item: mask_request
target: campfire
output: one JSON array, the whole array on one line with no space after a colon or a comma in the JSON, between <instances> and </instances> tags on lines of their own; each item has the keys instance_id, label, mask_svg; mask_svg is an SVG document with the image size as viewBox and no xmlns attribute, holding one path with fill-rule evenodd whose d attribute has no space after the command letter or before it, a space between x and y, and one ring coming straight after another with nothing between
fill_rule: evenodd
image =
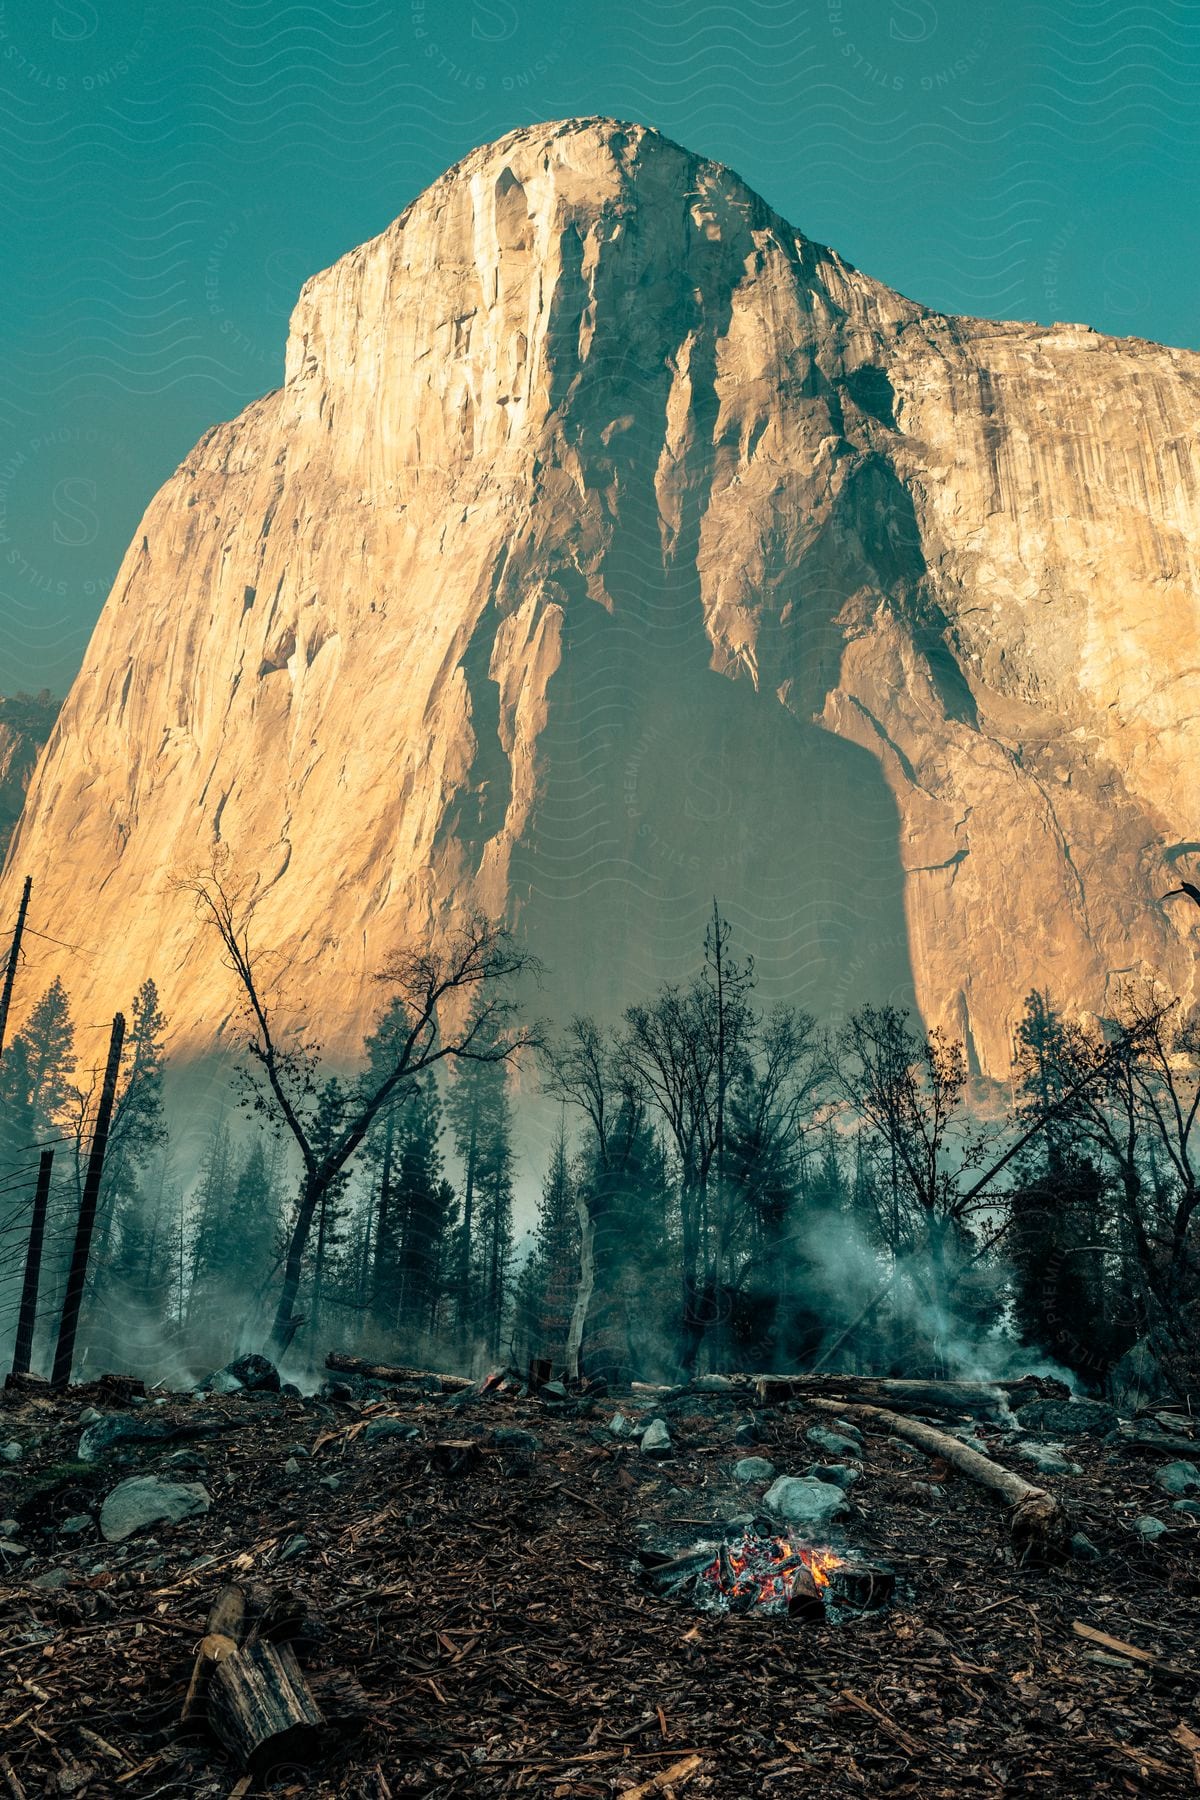
<instances>
[{"instance_id":1,"label":"campfire","mask_svg":"<svg viewBox=\"0 0 1200 1800\"><path fill-rule=\"evenodd\" d=\"M891 1570L830 1548L803 1543L791 1533L776 1535L757 1520L753 1526L674 1556L644 1551L644 1580L663 1597L685 1597L700 1610L738 1614L754 1612L816 1622L843 1609L862 1611L882 1607L891 1596L894 1580Z\"/></svg>"}]
</instances>

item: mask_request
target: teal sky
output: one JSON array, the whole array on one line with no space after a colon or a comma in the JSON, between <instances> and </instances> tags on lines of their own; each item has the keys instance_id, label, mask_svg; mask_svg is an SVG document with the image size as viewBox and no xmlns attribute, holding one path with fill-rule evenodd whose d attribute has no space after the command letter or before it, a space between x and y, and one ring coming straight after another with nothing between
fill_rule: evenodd
<instances>
[{"instance_id":1,"label":"teal sky","mask_svg":"<svg viewBox=\"0 0 1200 1800\"><path fill-rule=\"evenodd\" d=\"M600 113L651 123L695 150L730 164L795 225L914 298L943 309L1007 318L1084 320L1104 330L1197 347L1200 235L1195 182L1200 119L1200 7L1191 0L810 0L607 0L607 5L511 0L0 0L4 270L0 304L0 692L69 684L141 509L203 430L280 382L288 313L303 278L386 225L421 188L466 151L522 122Z\"/></svg>"}]
</instances>

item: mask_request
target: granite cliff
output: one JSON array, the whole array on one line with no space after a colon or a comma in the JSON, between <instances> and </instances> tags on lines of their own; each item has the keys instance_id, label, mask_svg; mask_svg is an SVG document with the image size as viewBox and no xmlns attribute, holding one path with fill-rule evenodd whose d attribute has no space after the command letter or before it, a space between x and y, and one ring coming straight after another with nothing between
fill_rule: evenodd
<instances>
[{"instance_id":1,"label":"granite cliff","mask_svg":"<svg viewBox=\"0 0 1200 1800\"><path fill-rule=\"evenodd\" d=\"M1091 331L940 316L870 279L784 221L732 173L639 126L579 119L520 130L464 159L381 233L305 284L291 320L284 385L206 435L148 506L32 786L0 891L1 917L30 873L45 927L94 949L61 969L86 1018L102 1018L153 973L179 1048L206 1050L227 1021L232 996L175 880L224 858L254 890L254 937L281 952L292 1003L309 1011L326 1043L351 1048L380 999L373 977L399 942L438 931L468 904L507 914L550 966L543 1009L609 1008L693 961L714 891L757 961L763 989L835 1014L863 998L899 997L966 1038L980 1067L1003 1073L1023 996L1037 984L1074 1011L1105 1011L1124 972L1150 969L1190 992L1193 917L1155 904L1197 827L1200 355Z\"/></svg>"}]
</instances>

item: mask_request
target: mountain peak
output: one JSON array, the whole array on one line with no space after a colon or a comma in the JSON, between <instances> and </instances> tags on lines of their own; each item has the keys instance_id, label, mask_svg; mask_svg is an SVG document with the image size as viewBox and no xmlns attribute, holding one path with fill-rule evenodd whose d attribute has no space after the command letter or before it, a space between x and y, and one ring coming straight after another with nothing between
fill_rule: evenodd
<instances>
[{"instance_id":1,"label":"mountain peak","mask_svg":"<svg viewBox=\"0 0 1200 1800\"><path fill-rule=\"evenodd\" d=\"M1105 1013L1124 971L1154 970L1186 996L1196 976L1183 926L1156 906L1160 846L1188 840L1200 762L1187 664L1200 610L1188 549L1200 536L1200 473L1184 452L1200 425L1200 358L1078 331L944 318L904 299L799 234L732 173L639 124L575 119L523 127L463 158L384 232L305 284L292 318L284 387L208 433L147 509L30 791L17 842L48 918L83 918L103 892L107 923L94 956L63 968L85 1017L102 1017L153 974L179 1045L208 1050L229 1003L177 880L223 858L253 902L253 934L289 972L287 1002L350 1056L380 999L376 975L403 945L435 937L468 909L508 916L549 966L552 1010L611 1012L689 964L715 892L769 995L834 1018L862 999L907 1001L966 1041L978 1067L1007 1070L1013 1023L1031 986L1071 1008ZM16 910L11 858L0 913Z\"/></svg>"}]
</instances>

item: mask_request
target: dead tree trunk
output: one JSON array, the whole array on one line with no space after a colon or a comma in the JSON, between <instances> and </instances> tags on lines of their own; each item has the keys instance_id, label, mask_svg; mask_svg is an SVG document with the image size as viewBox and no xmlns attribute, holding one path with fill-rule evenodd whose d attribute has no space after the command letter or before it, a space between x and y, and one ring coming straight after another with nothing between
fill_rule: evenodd
<instances>
[{"instance_id":1,"label":"dead tree trunk","mask_svg":"<svg viewBox=\"0 0 1200 1800\"><path fill-rule=\"evenodd\" d=\"M28 1374L30 1370L35 1328L44 1234L54 1153L46 1149L41 1154L28 1242L16 1338L12 1366L12 1375Z\"/></svg>"},{"instance_id":2,"label":"dead tree trunk","mask_svg":"<svg viewBox=\"0 0 1200 1800\"><path fill-rule=\"evenodd\" d=\"M0 993L0 1054L3 1049L12 995L31 893L32 879L26 876L24 883L13 940L7 961L2 993Z\"/></svg>"},{"instance_id":3,"label":"dead tree trunk","mask_svg":"<svg viewBox=\"0 0 1200 1800\"><path fill-rule=\"evenodd\" d=\"M55 1388L65 1387L70 1381L76 1336L86 1280L89 1259L125 1030L125 1017L119 1013L114 1017L107 1062L80 1207L51 1380Z\"/></svg>"},{"instance_id":4,"label":"dead tree trunk","mask_svg":"<svg viewBox=\"0 0 1200 1800\"><path fill-rule=\"evenodd\" d=\"M1029 1483L1017 1474L1011 1473L960 1440L919 1421L908 1419L879 1407L814 1399L810 1404L823 1411L883 1427L932 1456L938 1456L962 1474L995 1495L1010 1509L1010 1528L1016 1548L1023 1554L1060 1550L1068 1535L1066 1516L1060 1503L1048 1490Z\"/></svg>"}]
</instances>

